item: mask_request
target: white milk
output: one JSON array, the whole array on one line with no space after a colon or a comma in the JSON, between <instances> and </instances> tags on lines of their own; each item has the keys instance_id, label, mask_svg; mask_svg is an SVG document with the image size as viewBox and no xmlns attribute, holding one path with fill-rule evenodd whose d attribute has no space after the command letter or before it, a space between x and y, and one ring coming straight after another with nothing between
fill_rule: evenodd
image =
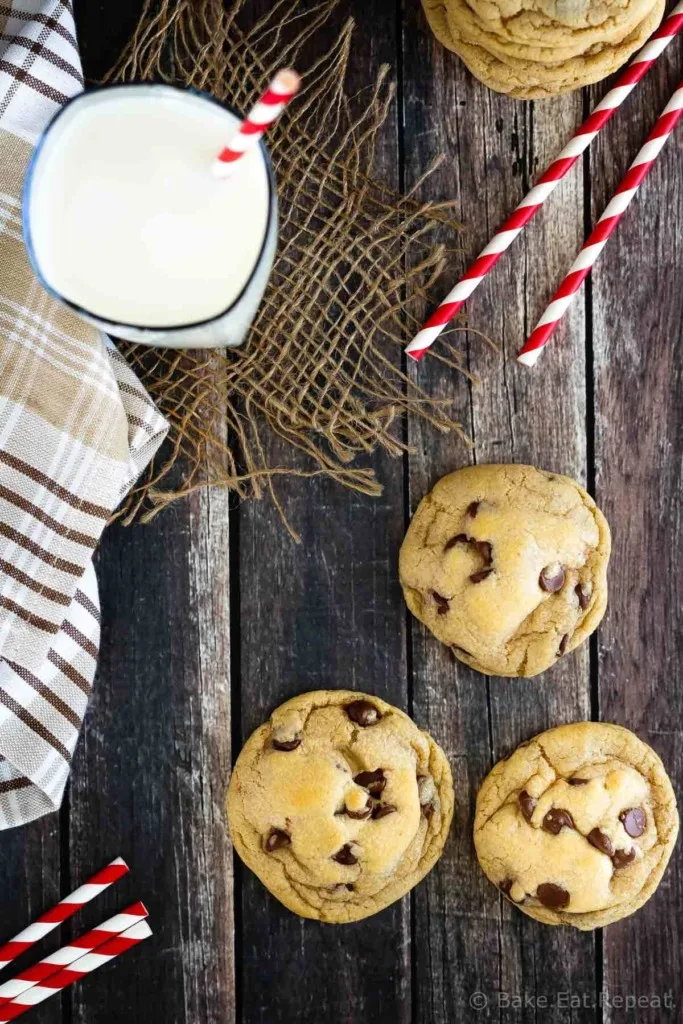
<instances>
[{"instance_id":1,"label":"white milk","mask_svg":"<svg viewBox=\"0 0 683 1024\"><path fill-rule=\"evenodd\" d=\"M244 157L231 180L217 180L212 173L212 162L233 134L238 118L204 97L167 88L144 86L97 91L76 101L53 123L36 158L26 197L29 249L39 276L51 290L95 317L121 325L164 329L194 324L222 315L241 295L263 255L271 202L268 173L262 153L257 148Z\"/></svg>"}]
</instances>

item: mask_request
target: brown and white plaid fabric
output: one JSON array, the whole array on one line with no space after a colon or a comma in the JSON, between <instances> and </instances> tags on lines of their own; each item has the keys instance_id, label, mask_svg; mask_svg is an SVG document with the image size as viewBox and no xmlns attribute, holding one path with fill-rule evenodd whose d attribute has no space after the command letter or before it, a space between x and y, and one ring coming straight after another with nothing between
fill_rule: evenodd
<instances>
[{"instance_id":1,"label":"brown and white plaid fabric","mask_svg":"<svg viewBox=\"0 0 683 1024\"><path fill-rule=\"evenodd\" d=\"M91 557L109 516L161 443L167 426L128 365L109 341L50 298L34 279L22 242L21 195L25 171L35 140L60 105L82 89L83 82L70 0L16 0L0 6L0 829L23 823L59 807L95 671L99 645L99 602Z\"/></svg>"}]
</instances>

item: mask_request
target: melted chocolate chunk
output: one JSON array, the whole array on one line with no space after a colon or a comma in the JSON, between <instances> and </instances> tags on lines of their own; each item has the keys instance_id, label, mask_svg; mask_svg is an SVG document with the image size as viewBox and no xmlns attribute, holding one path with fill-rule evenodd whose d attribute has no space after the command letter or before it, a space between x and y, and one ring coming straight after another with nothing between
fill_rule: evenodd
<instances>
[{"instance_id":1,"label":"melted chocolate chunk","mask_svg":"<svg viewBox=\"0 0 683 1024\"><path fill-rule=\"evenodd\" d=\"M486 541L473 541L471 542L482 559L487 566L491 564L492 558L492 545Z\"/></svg>"},{"instance_id":2,"label":"melted chocolate chunk","mask_svg":"<svg viewBox=\"0 0 683 1024\"><path fill-rule=\"evenodd\" d=\"M432 591L432 595L437 605L437 614L444 615L448 613L450 607L449 600L441 595L437 591Z\"/></svg>"},{"instance_id":3,"label":"melted chocolate chunk","mask_svg":"<svg viewBox=\"0 0 683 1024\"><path fill-rule=\"evenodd\" d=\"M558 835L564 827L571 829L575 828L572 816L567 810L559 808L551 808L546 814L543 820L542 826L544 830L553 835Z\"/></svg>"},{"instance_id":4,"label":"melted chocolate chunk","mask_svg":"<svg viewBox=\"0 0 683 1024\"><path fill-rule=\"evenodd\" d=\"M480 502L474 501L467 507L466 513L469 517L474 518L477 514Z\"/></svg>"},{"instance_id":5,"label":"melted chocolate chunk","mask_svg":"<svg viewBox=\"0 0 683 1024\"><path fill-rule=\"evenodd\" d=\"M338 863L347 866L357 865L358 859L353 852L350 844L345 844L337 853L333 855L332 859Z\"/></svg>"},{"instance_id":6,"label":"melted chocolate chunk","mask_svg":"<svg viewBox=\"0 0 683 1024\"><path fill-rule=\"evenodd\" d=\"M269 834L265 841L265 851L271 852L291 845L291 838L288 833L283 830L272 828Z\"/></svg>"},{"instance_id":7,"label":"melted chocolate chunk","mask_svg":"<svg viewBox=\"0 0 683 1024\"><path fill-rule=\"evenodd\" d=\"M628 851L622 850L615 850L612 858L613 864L616 870L617 869L625 867L631 864L636 858L636 849L634 847Z\"/></svg>"},{"instance_id":8,"label":"melted chocolate chunk","mask_svg":"<svg viewBox=\"0 0 683 1024\"><path fill-rule=\"evenodd\" d=\"M561 639L557 653L559 658L565 654L569 637L566 633Z\"/></svg>"},{"instance_id":9,"label":"melted chocolate chunk","mask_svg":"<svg viewBox=\"0 0 683 1024\"><path fill-rule=\"evenodd\" d=\"M565 581L565 569L560 565L556 563L542 568L539 578L539 586L545 591L551 593L555 593L561 590Z\"/></svg>"},{"instance_id":10,"label":"melted chocolate chunk","mask_svg":"<svg viewBox=\"0 0 683 1024\"><path fill-rule=\"evenodd\" d=\"M543 883L538 886L536 895L541 904L551 910L562 909L568 905L570 900L570 894L565 890L559 886L552 883Z\"/></svg>"},{"instance_id":11,"label":"melted chocolate chunk","mask_svg":"<svg viewBox=\"0 0 683 1024\"><path fill-rule=\"evenodd\" d=\"M469 578L471 582L475 584L485 580L488 576L492 574L493 569L485 569L473 574Z\"/></svg>"},{"instance_id":12,"label":"melted chocolate chunk","mask_svg":"<svg viewBox=\"0 0 683 1024\"><path fill-rule=\"evenodd\" d=\"M567 779L567 783L571 786L577 786L584 785L588 784L590 780L577 777Z\"/></svg>"},{"instance_id":13,"label":"melted chocolate chunk","mask_svg":"<svg viewBox=\"0 0 683 1024\"><path fill-rule=\"evenodd\" d=\"M368 727L374 725L380 720L381 715L378 709L370 702L366 700L357 700L346 706L346 711L349 718L361 727Z\"/></svg>"},{"instance_id":14,"label":"melted chocolate chunk","mask_svg":"<svg viewBox=\"0 0 683 1024\"><path fill-rule=\"evenodd\" d=\"M575 588L581 610L585 610L589 605L591 597L591 593L588 587L582 584L578 584Z\"/></svg>"},{"instance_id":15,"label":"melted chocolate chunk","mask_svg":"<svg viewBox=\"0 0 683 1024\"><path fill-rule=\"evenodd\" d=\"M468 543L468 538L465 533L461 533L450 538L446 543L444 547L444 552L445 552L451 549L455 546L460 543Z\"/></svg>"},{"instance_id":16,"label":"melted chocolate chunk","mask_svg":"<svg viewBox=\"0 0 683 1024\"><path fill-rule=\"evenodd\" d=\"M646 831L647 821L645 813L641 807L626 809L619 815L619 819L628 835L634 839L640 836Z\"/></svg>"},{"instance_id":17,"label":"melted chocolate chunk","mask_svg":"<svg viewBox=\"0 0 683 1024\"><path fill-rule=\"evenodd\" d=\"M291 740L284 741L273 738L272 743L273 748L279 751L283 751L287 752L292 751L300 746L302 742L302 737L300 736Z\"/></svg>"},{"instance_id":18,"label":"melted chocolate chunk","mask_svg":"<svg viewBox=\"0 0 683 1024\"><path fill-rule=\"evenodd\" d=\"M611 858L614 856L614 848L611 839L597 827L590 831L587 836L588 841L597 849Z\"/></svg>"},{"instance_id":19,"label":"melted chocolate chunk","mask_svg":"<svg viewBox=\"0 0 683 1024\"><path fill-rule=\"evenodd\" d=\"M535 807L537 803L536 799L529 795L527 791L524 790L520 792L518 799L521 811L524 817L528 822L530 821Z\"/></svg>"},{"instance_id":20,"label":"melted chocolate chunk","mask_svg":"<svg viewBox=\"0 0 683 1024\"><path fill-rule=\"evenodd\" d=\"M397 811L397 808L393 805L376 805L372 812L372 820L378 820Z\"/></svg>"},{"instance_id":21,"label":"melted chocolate chunk","mask_svg":"<svg viewBox=\"0 0 683 1024\"><path fill-rule=\"evenodd\" d=\"M509 897L511 888L513 883L512 879L507 879L502 882L499 885L500 890L507 896Z\"/></svg>"},{"instance_id":22,"label":"melted chocolate chunk","mask_svg":"<svg viewBox=\"0 0 683 1024\"><path fill-rule=\"evenodd\" d=\"M386 786L386 779L382 769L378 769L374 771L364 771L355 776L353 780L355 784L367 789L372 796L378 797Z\"/></svg>"}]
</instances>

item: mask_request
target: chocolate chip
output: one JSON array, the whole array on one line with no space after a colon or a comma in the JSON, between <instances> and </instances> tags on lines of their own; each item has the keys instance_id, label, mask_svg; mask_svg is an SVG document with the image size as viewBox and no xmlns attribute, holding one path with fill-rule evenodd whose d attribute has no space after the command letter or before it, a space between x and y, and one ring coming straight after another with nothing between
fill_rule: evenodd
<instances>
[{"instance_id":1,"label":"chocolate chip","mask_svg":"<svg viewBox=\"0 0 683 1024\"><path fill-rule=\"evenodd\" d=\"M350 866L354 865L358 862L358 858L353 854L351 844L346 844L331 858L338 863L346 866Z\"/></svg>"},{"instance_id":2,"label":"chocolate chip","mask_svg":"<svg viewBox=\"0 0 683 1024\"><path fill-rule=\"evenodd\" d=\"M591 592L589 588L582 584L577 584L575 591L578 597L579 604L581 609L584 610L588 607L591 597Z\"/></svg>"},{"instance_id":3,"label":"chocolate chip","mask_svg":"<svg viewBox=\"0 0 683 1024\"><path fill-rule=\"evenodd\" d=\"M421 805L421 811L425 818L429 821L433 815L434 811L434 805L431 803L425 805Z\"/></svg>"},{"instance_id":4,"label":"chocolate chip","mask_svg":"<svg viewBox=\"0 0 683 1024\"><path fill-rule=\"evenodd\" d=\"M380 720L381 716L380 712L373 704L366 700L357 700L346 706L346 711L349 718L357 724L363 727L371 726L375 724Z\"/></svg>"},{"instance_id":5,"label":"chocolate chip","mask_svg":"<svg viewBox=\"0 0 683 1024\"><path fill-rule=\"evenodd\" d=\"M432 591L432 595L437 605L437 613L440 615L444 615L448 613L450 605L449 604L449 600L441 595L436 591Z\"/></svg>"},{"instance_id":6,"label":"chocolate chip","mask_svg":"<svg viewBox=\"0 0 683 1024\"><path fill-rule=\"evenodd\" d=\"M370 817L373 810L372 806L369 802L361 811L352 811L345 807L344 813L350 818L358 820L364 820Z\"/></svg>"},{"instance_id":7,"label":"chocolate chip","mask_svg":"<svg viewBox=\"0 0 683 1024\"><path fill-rule=\"evenodd\" d=\"M520 792L518 799L520 808L524 817L528 822L530 821L535 807L537 803L536 799L529 795L527 791L524 790Z\"/></svg>"},{"instance_id":8,"label":"chocolate chip","mask_svg":"<svg viewBox=\"0 0 683 1024\"><path fill-rule=\"evenodd\" d=\"M567 783L571 786L579 786L588 784L590 780L577 777L567 779Z\"/></svg>"},{"instance_id":9,"label":"chocolate chip","mask_svg":"<svg viewBox=\"0 0 683 1024\"><path fill-rule=\"evenodd\" d=\"M618 816L625 830L630 837L636 838L642 835L646 829L647 821L645 813L642 808L638 807L625 810Z\"/></svg>"},{"instance_id":10,"label":"chocolate chip","mask_svg":"<svg viewBox=\"0 0 683 1024\"><path fill-rule=\"evenodd\" d=\"M615 869L623 868L631 864L636 859L636 851L634 847L630 851L620 850L615 850L612 859Z\"/></svg>"},{"instance_id":11,"label":"chocolate chip","mask_svg":"<svg viewBox=\"0 0 683 1024\"><path fill-rule=\"evenodd\" d=\"M283 830L272 828L269 834L265 841L265 848L268 853L291 845L291 838L288 833Z\"/></svg>"},{"instance_id":12,"label":"chocolate chip","mask_svg":"<svg viewBox=\"0 0 683 1024\"><path fill-rule=\"evenodd\" d=\"M390 814L394 813L397 809L394 805L376 805L372 812L372 820L378 820Z\"/></svg>"},{"instance_id":13,"label":"chocolate chip","mask_svg":"<svg viewBox=\"0 0 683 1024\"><path fill-rule=\"evenodd\" d=\"M477 540L471 542L474 547L486 565L490 565L492 560L492 547L490 543L485 541L475 541Z\"/></svg>"},{"instance_id":14,"label":"chocolate chip","mask_svg":"<svg viewBox=\"0 0 683 1024\"><path fill-rule=\"evenodd\" d=\"M345 886L348 891L354 891L354 885L350 883L346 883L346 885Z\"/></svg>"},{"instance_id":15,"label":"chocolate chip","mask_svg":"<svg viewBox=\"0 0 683 1024\"><path fill-rule=\"evenodd\" d=\"M372 796L379 796L386 786L386 779L382 769L378 769L374 771L364 771L355 776L353 780L357 785L367 789Z\"/></svg>"},{"instance_id":16,"label":"chocolate chip","mask_svg":"<svg viewBox=\"0 0 683 1024\"><path fill-rule=\"evenodd\" d=\"M614 848L611 839L596 826L587 836L588 841L597 849L611 858L614 856Z\"/></svg>"},{"instance_id":17,"label":"chocolate chip","mask_svg":"<svg viewBox=\"0 0 683 1024\"><path fill-rule=\"evenodd\" d=\"M466 514L471 517L474 518L477 514L480 502L474 501L467 507Z\"/></svg>"},{"instance_id":18,"label":"chocolate chip","mask_svg":"<svg viewBox=\"0 0 683 1024\"><path fill-rule=\"evenodd\" d=\"M543 883L538 886L536 895L541 904L549 909L561 909L567 906L570 900L570 894L565 890L559 886L552 883Z\"/></svg>"},{"instance_id":19,"label":"chocolate chip","mask_svg":"<svg viewBox=\"0 0 683 1024\"><path fill-rule=\"evenodd\" d=\"M555 593L561 590L565 581L565 572L563 567L557 563L555 563L542 568L539 578L539 584L542 589L550 593Z\"/></svg>"},{"instance_id":20,"label":"chocolate chip","mask_svg":"<svg viewBox=\"0 0 683 1024\"><path fill-rule=\"evenodd\" d=\"M485 569L473 574L469 578L472 583L478 583L482 581L492 574L493 569Z\"/></svg>"},{"instance_id":21,"label":"chocolate chip","mask_svg":"<svg viewBox=\"0 0 683 1024\"><path fill-rule=\"evenodd\" d=\"M461 533L450 538L446 543L444 547L444 552L445 552L451 549L455 546L460 543L468 543L468 538L465 533Z\"/></svg>"},{"instance_id":22,"label":"chocolate chip","mask_svg":"<svg viewBox=\"0 0 683 1024\"><path fill-rule=\"evenodd\" d=\"M575 828L571 814L567 811L559 808L551 808L546 814L543 820L542 826L544 830L554 835L558 835L564 827L571 829Z\"/></svg>"},{"instance_id":23,"label":"chocolate chip","mask_svg":"<svg viewBox=\"0 0 683 1024\"><path fill-rule=\"evenodd\" d=\"M298 737L289 741L278 740L274 738L272 740L272 745L275 750L288 752L292 751L300 746L302 742L302 737Z\"/></svg>"},{"instance_id":24,"label":"chocolate chip","mask_svg":"<svg viewBox=\"0 0 683 1024\"><path fill-rule=\"evenodd\" d=\"M569 637L566 633L561 639L557 653L558 657L562 657L565 654Z\"/></svg>"}]
</instances>

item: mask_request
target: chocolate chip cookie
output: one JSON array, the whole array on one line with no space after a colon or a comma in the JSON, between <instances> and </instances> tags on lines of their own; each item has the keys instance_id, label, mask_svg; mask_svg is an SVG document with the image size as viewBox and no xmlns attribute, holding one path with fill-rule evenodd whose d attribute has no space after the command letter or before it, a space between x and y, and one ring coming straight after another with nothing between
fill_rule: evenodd
<instances>
[{"instance_id":1,"label":"chocolate chip cookie","mask_svg":"<svg viewBox=\"0 0 683 1024\"><path fill-rule=\"evenodd\" d=\"M547 924L569 924L583 930L601 927L634 912L655 892L670 857L678 834L678 816L673 788L657 754L629 730L612 724L581 722L550 729L517 749L509 759L498 763L484 781L477 799L474 832L475 851L487 877L523 912Z\"/></svg>"},{"instance_id":2,"label":"chocolate chip cookie","mask_svg":"<svg viewBox=\"0 0 683 1024\"><path fill-rule=\"evenodd\" d=\"M587 492L571 479L523 465L488 465L464 468L441 479L419 505L400 551L399 572L408 608L462 661L482 673L504 676L530 677L542 672L579 645L595 630L605 611L607 599L606 571L610 552L610 533L606 520Z\"/></svg>"},{"instance_id":3,"label":"chocolate chip cookie","mask_svg":"<svg viewBox=\"0 0 683 1024\"><path fill-rule=\"evenodd\" d=\"M250 737L237 759L227 800L230 833L239 856L283 904L301 916L332 923L352 922L376 913L404 895L428 873L441 855L452 819L454 798L451 772L443 750L403 712L373 696L343 690L307 692L285 703Z\"/></svg>"}]
</instances>

